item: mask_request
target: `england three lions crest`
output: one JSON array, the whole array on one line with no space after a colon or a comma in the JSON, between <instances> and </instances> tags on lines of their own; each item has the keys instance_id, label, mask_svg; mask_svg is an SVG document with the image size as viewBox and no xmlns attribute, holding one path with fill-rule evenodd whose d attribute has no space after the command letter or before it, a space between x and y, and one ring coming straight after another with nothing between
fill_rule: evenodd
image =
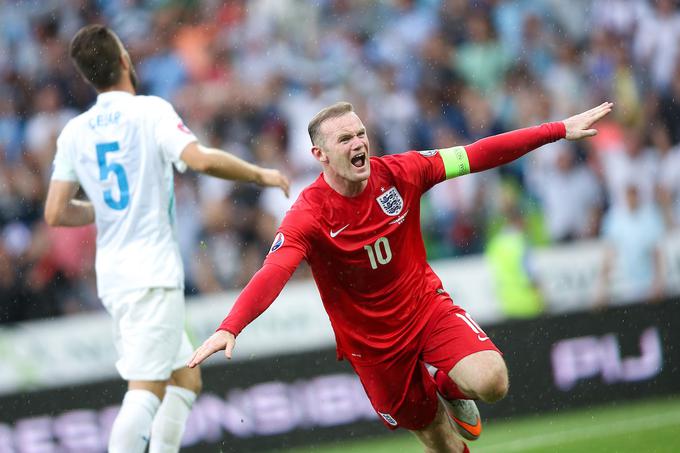
<instances>
[{"instance_id":1,"label":"england three lions crest","mask_svg":"<svg viewBox=\"0 0 680 453\"><path fill-rule=\"evenodd\" d=\"M376 198L377 202L385 213L390 216L395 216L399 215L402 211L404 204L403 200L400 194L395 187L392 187L386 191L382 194Z\"/></svg>"}]
</instances>

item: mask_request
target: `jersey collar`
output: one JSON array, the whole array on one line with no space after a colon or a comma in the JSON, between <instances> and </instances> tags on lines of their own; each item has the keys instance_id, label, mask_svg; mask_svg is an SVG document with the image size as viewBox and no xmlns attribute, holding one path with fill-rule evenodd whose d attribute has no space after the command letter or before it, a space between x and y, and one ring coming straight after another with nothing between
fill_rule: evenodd
<instances>
[{"instance_id":1,"label":"jersey collar","mask_svg":"<svg viewBox=\"0 0 680 453\"><path fill-rule=\"evenodd\" d=\"M370 196L371 193L373 193L373 185L374 177L372 170L369 176L367 185L361 193L354 197L348 197L341 194L328 185L323 176L323 173L321 173L318 179L320 185L326 190L332 194L331 196L336 197L343 200L355 202L359 202Z\"/></svg>"},{"instance_id":2,"label":"jersey collar","mask_svg":"<svg viewBox=\"0 0 680 453\"><path fill-rule=\"evenodd\" d=\"M109 101L122 98L135 96L130 93L125 91L109 91L98 94L97 99L97 103Z\"/></svg>"}]
</instances>

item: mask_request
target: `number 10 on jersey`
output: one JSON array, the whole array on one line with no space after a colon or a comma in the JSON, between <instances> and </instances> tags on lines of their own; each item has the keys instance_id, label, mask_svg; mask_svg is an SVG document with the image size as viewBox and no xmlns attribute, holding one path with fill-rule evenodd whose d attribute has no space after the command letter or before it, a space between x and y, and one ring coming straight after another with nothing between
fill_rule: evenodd
<instances>
[{"instance_id":1,"label":"number 10 on jersey","mask_svg":"<svg viewBox=\"0 0 680 453\"><path fill-rule=\"evenodd\" d=\"M120 147L118 142L109 142L96 145L97 158L100 170L100 180L105 182L108 178L110 173L114 173L117 180L120 196L118 200L114 200L111 189L104 190L103 194L105 203L114 210L123 210L129 205L129 187L127 178L124 167L120 163L112 162L107 162L107 153L119 151Z\"/></svg>"},{"instance_id":2,"label":"number 10 on jersey","mask_svg":"<svg viewBox=\"0 0 680 453\"><path fill-rule=\"evenodd\" d=\"M390 262L392 258L392 254L388 239L385 237L381 237L372 244L363 246L367 252L370 264L372 269L377 269L379 264L384 265Z\"/></svg>"}]
</instances>

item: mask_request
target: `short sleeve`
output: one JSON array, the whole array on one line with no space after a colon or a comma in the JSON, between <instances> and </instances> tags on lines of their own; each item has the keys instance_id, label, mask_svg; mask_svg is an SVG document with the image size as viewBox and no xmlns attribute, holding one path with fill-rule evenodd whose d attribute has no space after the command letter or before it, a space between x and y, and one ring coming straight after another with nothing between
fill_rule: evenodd
<instances>
[{"instance_id":1,"label":"short sleeve","mask_svg":"<svg viewBox=\"0 0 680 453\"><path fill-rule=\"evenodd\" d=\"M438 150L428 150L426 151L411 151L400 154L385 156L384 158L400 177L410 183L420 188L424 193L437 183L441 182L445 179L446 174L443 160Z\"/></svg>"},{"instance_id":2,"label":"short sleeve","mask_svg":"<svg viewBox=\"0 0 680 453\"><path fill-rule=\"evenodd\" d=\"M302 210L298 210L294 208L288 211L276 233L268 254L265 260L265 264L275 264L290 270L294 270L301 261L308 258L311 248L311 242L315 229L316 223L310 213Z\"/></svg>"},{"instance_id":3,"label":"short sleeve","mask_svg":"<svg viewBox=\"0 0 680 453\"><path fill-rule=\"evenodd\" d=\"M68 130L66 127L59 136L57 140L57 148L53 162L53 170L51 178L53 180L77 182L78 180L73 161L72 142L69 138Z\"/></svg>"},{"instance_id":4,"label":"short sleeve","mask_svg":"<svg viewBox=\"0 0 680 453\"><path fill-rule=\"evenodd\" d=\"M193 142L197 141L196 137L184 123L170 103L160 98L154 98L157 100L158 120L155 131L156 139L159 144L163 154L168 161L173 163L178 170L182 172L186 170L186 165L180 158L182 152L186 146Z\"/></svg>"}]
</instances>

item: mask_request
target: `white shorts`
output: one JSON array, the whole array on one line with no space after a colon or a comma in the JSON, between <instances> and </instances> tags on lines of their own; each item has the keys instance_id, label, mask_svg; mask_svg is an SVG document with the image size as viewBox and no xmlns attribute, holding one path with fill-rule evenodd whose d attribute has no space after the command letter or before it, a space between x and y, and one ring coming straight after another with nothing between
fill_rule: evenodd
<instances>
[{"instance_id":1,"label":"white shorts","mask_svg":"<svg viewBox=\"0 0 680 453\"><path fill-rule=\"evenodd\" d=\"M119 357L116 366L122 378L126 380L140 380L145 381L169 379L172 371L184 367L192 355L193 348L185 331L185 316L184 295L182 289L166 288L146 288L117 294L105 297L102 302L113 318L114 343Z\"/></svg>"}]
</instances>

